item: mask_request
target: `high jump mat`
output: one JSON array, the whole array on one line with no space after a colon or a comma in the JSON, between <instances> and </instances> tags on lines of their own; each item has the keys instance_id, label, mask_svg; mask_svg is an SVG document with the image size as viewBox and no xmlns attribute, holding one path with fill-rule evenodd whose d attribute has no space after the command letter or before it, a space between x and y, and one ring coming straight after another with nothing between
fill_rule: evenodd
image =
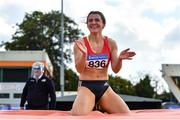
<instances>
[{"instance_id":1,"label":"high jump mat","mask_svg":"<svg viewBox=\"0 0 180 120\"><path fill-rule=\"evenodd\" d=\"M70 115L69 111L50 110L0 110L0 120L42 120L40 119L47 120L83 120L81 119L90 120L180 120L180 109L143 109L141 110L131 110L131 114L120 114L122 113L110 114L102 113L98 111L93 111L86 115L82 116L74 116Z\"/></svg>"}]
</instances>

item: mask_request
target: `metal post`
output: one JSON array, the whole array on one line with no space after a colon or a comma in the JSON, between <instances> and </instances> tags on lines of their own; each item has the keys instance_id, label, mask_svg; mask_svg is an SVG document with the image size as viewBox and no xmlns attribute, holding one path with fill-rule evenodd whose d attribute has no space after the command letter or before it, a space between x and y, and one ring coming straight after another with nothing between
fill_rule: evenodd
<instances>
[{"instance_id":1,"label":"metal post","mask_svg":"<svg viewBox=\"0 0 180 120\"><path fill-rule=\"evenodd\" d=\"M61 59L60 74L60 81L61 93L61 97L65 96L64 95L64 61L63 63L64 57L63 47L64 41L64 22L63 7L63 0L61 0L61 49L60 47L61 51Z\"/></svg>"}]
</instances>

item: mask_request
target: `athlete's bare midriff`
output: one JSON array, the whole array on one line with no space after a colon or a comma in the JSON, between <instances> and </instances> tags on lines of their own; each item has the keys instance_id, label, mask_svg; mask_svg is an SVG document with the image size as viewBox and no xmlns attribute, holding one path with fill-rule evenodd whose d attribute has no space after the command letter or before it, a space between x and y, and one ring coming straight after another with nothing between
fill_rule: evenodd
<instances>
[{"instance_id":1,"label":"athlete's bare midriff","mask_svg":"<svg viewBox=\"0 0 180 120\"><path fill-rule=\"evenodd\" d=\"M91 69L93 68L89 69L87 68L80 74L79 79L82 80L108 80L108 76L107 71L108 71L107 66L106 68L100 69Z\"/></svg>"}]
</instances>

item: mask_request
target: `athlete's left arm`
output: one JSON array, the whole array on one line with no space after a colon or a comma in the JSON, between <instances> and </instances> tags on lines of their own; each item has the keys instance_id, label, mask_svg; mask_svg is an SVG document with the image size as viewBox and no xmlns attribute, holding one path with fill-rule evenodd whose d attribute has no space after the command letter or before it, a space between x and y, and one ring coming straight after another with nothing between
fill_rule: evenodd
<instances>
[{"instance_id":1,"label":"athlete's left arm","mask_svg":"<svg viewBox=\"0 0 180 120\"><path fill-rule=\"evenodd\" d=\"M115 41L111 39L109 39L109 44L111 52L111 63L113 72L118 73L122 67L122 60L131 60L134 55L135 57L136 53L132 51L128 51L131 49L130 48L124 49L126 50L121 51L119 55L118 54L117 55L118 51L117 45Z\"/></svg>"},{"instance_id":2,"label":"athlete's left arm","mask_svg":"<svg viewBox=\"0 0 180 120\"><path fill-rule=\"evenodd\" d=\"M108 42L111 54L111 66L112 70L114 73L118 73L120 70L122 66L122 59L119 59L118 53L118 49L117 45L115 41L109 38Z\"/></svg>"}]
</instances>

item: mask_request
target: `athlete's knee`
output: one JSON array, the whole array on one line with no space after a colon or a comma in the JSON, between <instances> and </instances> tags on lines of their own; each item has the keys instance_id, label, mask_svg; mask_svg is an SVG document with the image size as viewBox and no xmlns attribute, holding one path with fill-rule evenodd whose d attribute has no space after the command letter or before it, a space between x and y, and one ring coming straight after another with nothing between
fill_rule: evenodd
<instances>
[{"instance_id":1,"label":"athlete's knee","mask_svg":"<svg viewBox=\"0 0 180 120\"><path fill-rule=\"evenodd\" d=\"M127 110L126 109L124 113L127 114L131 114L131 111L128 107Z\"/></svg>"},{"instance_id":2,"label":"athlete's knee","mask_svg":"<svg viewBox=\"0 0 180 120\"><path fill-rule=\"evenodd\" d=\"M79 116L86 115L89 113L87 111L83 111L72 109L71 108L71 113L70 111L71 115L75 116Z\"/></svg>"}]
</instances>

